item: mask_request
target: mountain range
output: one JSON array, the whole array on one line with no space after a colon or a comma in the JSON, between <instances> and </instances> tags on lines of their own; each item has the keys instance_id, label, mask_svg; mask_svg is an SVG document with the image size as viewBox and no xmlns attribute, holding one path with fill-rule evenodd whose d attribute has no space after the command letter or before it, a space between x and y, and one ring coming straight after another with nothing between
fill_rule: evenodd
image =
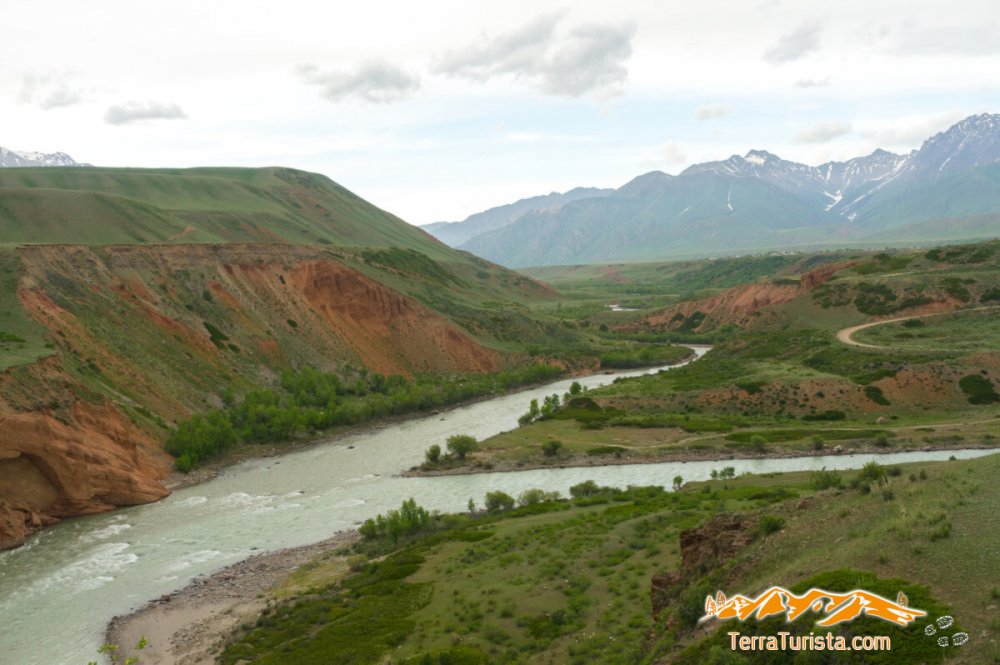
<instances>
[{"instance_id":1,"label":"mountain range","mask_svg":"<svg viewBox=\"0 0 1000 665\"><path fill-rule=\"evenodd\" d=\"M458 223L423 227L445 243L511 267L641 260L850 245L907 244L1000 236L1000 115L984 114L970 117L926 140L920 148L904 156L879 149L864 157L812 166L785 160L762 149L724 160L692 165L675 177L658 171L641 175L616 190L575 189L565 194L531 198L480 213Z\"/></svg>"},{"instance_id":2,"label":"mountain range","mask_svg":"<svg viewBox=\"0 0 1000 665\"><path fill-rule=\"evenodd\" d=\"M87 164L79 163L64 152L46 153L19 151L11 150L0 146L0 167L55 167L78 166L90 166Z\"/></svg>"}]
</instances>

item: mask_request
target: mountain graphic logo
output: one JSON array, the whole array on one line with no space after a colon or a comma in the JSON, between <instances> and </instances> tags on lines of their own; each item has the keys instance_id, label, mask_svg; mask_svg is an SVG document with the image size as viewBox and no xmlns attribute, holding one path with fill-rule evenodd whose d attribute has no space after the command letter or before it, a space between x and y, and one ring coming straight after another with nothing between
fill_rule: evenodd
<instances>
[{"instance_id":1,"label":"mountain graphic logo","mask_svg":"<svg viewBox=\"0 0 1000 665\"><path fill-rule=\"evenodd\" d=\"M817 625L827 627L850 621L865 615L905 627L920 617L926 616L928 612L908 606L908 598L901 591L894 601L865 590L856 590L840 593L814 588L798 595L782 587L775 586L769 588L754 598L738 595L728 598L720 590L715 597L706 596L705 615L699 621L736 619L742 621L754 617L762 619L774 616L787 615L787 621L794 621L808 612L820 613L824 615Z\"/></svg>"}]
</instances>

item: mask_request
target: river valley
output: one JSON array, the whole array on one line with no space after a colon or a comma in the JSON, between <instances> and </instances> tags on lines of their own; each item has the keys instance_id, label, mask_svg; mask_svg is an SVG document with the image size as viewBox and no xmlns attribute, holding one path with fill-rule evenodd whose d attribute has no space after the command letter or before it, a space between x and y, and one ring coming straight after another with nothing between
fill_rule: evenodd
<instances>
[{"instance_id":1,"label":"river valley","mask_svg":"<svg viewBox=\"0 0 1000 665\"><path fill-rule=\"evenodd\" d=\"M470 498L480 503L485 492L498 489L514 495L533 486L565 493L571 485L590 478L603 485L668 485L676 474L687 480L707 479L720 462L694 462L555 469L424 478L404 478L394 475L421 461L425 448L454 434L470 434L481 439L513 427L531 399L567 391L573 379L566 380L352 435L284 456L252 460L231 467L209 482L181 489L160 502L67 521L30 538L25 547L0 553L0 648L2 662L82 665L93 658L107 620L155 597L186 585L194 576L203 575L258 552L315 542L395 506L411 496L430 510L463 511ZM737 473L859 467L875 456L886 463L973 457L992 453L988 450L948 450L880 455L839 455L801 458L725 460ZM590 388L614 379L611 375L595 375L576 380ZM629 376L657 370L642 370L614 375ZM708 349L697 347L698 356Z\"/></svg>"}]
</instances>

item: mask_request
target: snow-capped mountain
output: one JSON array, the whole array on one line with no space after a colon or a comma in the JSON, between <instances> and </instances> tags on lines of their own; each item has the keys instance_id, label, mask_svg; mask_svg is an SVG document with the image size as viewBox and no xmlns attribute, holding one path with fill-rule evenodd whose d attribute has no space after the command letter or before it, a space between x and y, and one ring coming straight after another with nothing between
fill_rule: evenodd
<instances>
[{"instance_id":1,"label":"snow-capped mountain","mask_svg":"<svg viewBox=\"0 0 1000 665\"><path fill-rule=\"evenodd\" d=\"M473 236L456 246L509 266L652 259L661 257L789 247L796 244L814 246L876 238L881 242L907 242L1000 236L1000 114L971 116L925 141L921 147L904 156L881 150L850 160L811 166L782 159L766 150L755 150L723 160L692 165L675 177L656 171L639 176L610 194L569 202L557 209L528 211L499 228Z\"/></svg>"},{"instance_id":2,"label":"snow-capped mountain","mask_svg":"<svg viewBox=\"0 0 1000 665\"><path fill-rule=\"evenodd\" d=\"M86 164L78 163L70 156L62 152L50 153L45 153L21 151L14 151L0 146L0 167L31 167L86 166Z\"/></svg>"}]
</instances>

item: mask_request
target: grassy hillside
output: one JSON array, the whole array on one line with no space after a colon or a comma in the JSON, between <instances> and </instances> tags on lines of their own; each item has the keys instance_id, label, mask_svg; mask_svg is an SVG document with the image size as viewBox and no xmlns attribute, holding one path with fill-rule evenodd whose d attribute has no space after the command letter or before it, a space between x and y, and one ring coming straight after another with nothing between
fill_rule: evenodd
<instances>
[{"instance_id":1,"label":"grassy hillside","mask_svg":"<svg viewBox=\"0 0 1000 665\"><path fill-rule=\"evenodd\" d=\"M688 663L803 662L792 654L768 654L768 661L746 659L728 650L728 629L756 635L785 629L825 634L813 615L780 626L711 622L698 629L706 596L719 590L751 596L775 584L802 590L813 585L839 592L861 587L894 599L903 590L913 607L929 612L927 618L903 628L873 619L860 619L833 629L834 634L887 634L894 649L864 662L903 663L929 662L984 663L999 656L997 625L990 612L1000 594L992 573L1000 563L990 537L1000 499L993 477L1000 469L997 455L973 461L909 465L888 469L871 466L862 471L779 474L690 484L675 494L655 488L603 489L587 482L574 488L572 500L555 500L539 491L522 494L519 509L510 510L494 495L494 512L463 516L428 516L412 505L395 516L394 537L374 524L349 559L353 572L337 583L323 583L290 599L275 600L253 626L247 625L223 653L222 663L376 663L388 661L404 663ZM956 617L948 635L961 631L973 636L966 645L942 647L923 628L945 614ZM842 663L827 652L808 662Z\"/></svg>"},{"instance_id":2,"label":"grassy hillside","mask_svg":"<svg viewBox=\"0 0 1000 665\"><path fill-rule=\"evenodd\" d=\"M149 243L282 243L411 248L439 259L451 257L455 254L423 232L363 200L324 176L285 168L112 169L108 168L30 168L0 170L0 243L74 243L94 245Z\"/></svg>"}]
</instances>

